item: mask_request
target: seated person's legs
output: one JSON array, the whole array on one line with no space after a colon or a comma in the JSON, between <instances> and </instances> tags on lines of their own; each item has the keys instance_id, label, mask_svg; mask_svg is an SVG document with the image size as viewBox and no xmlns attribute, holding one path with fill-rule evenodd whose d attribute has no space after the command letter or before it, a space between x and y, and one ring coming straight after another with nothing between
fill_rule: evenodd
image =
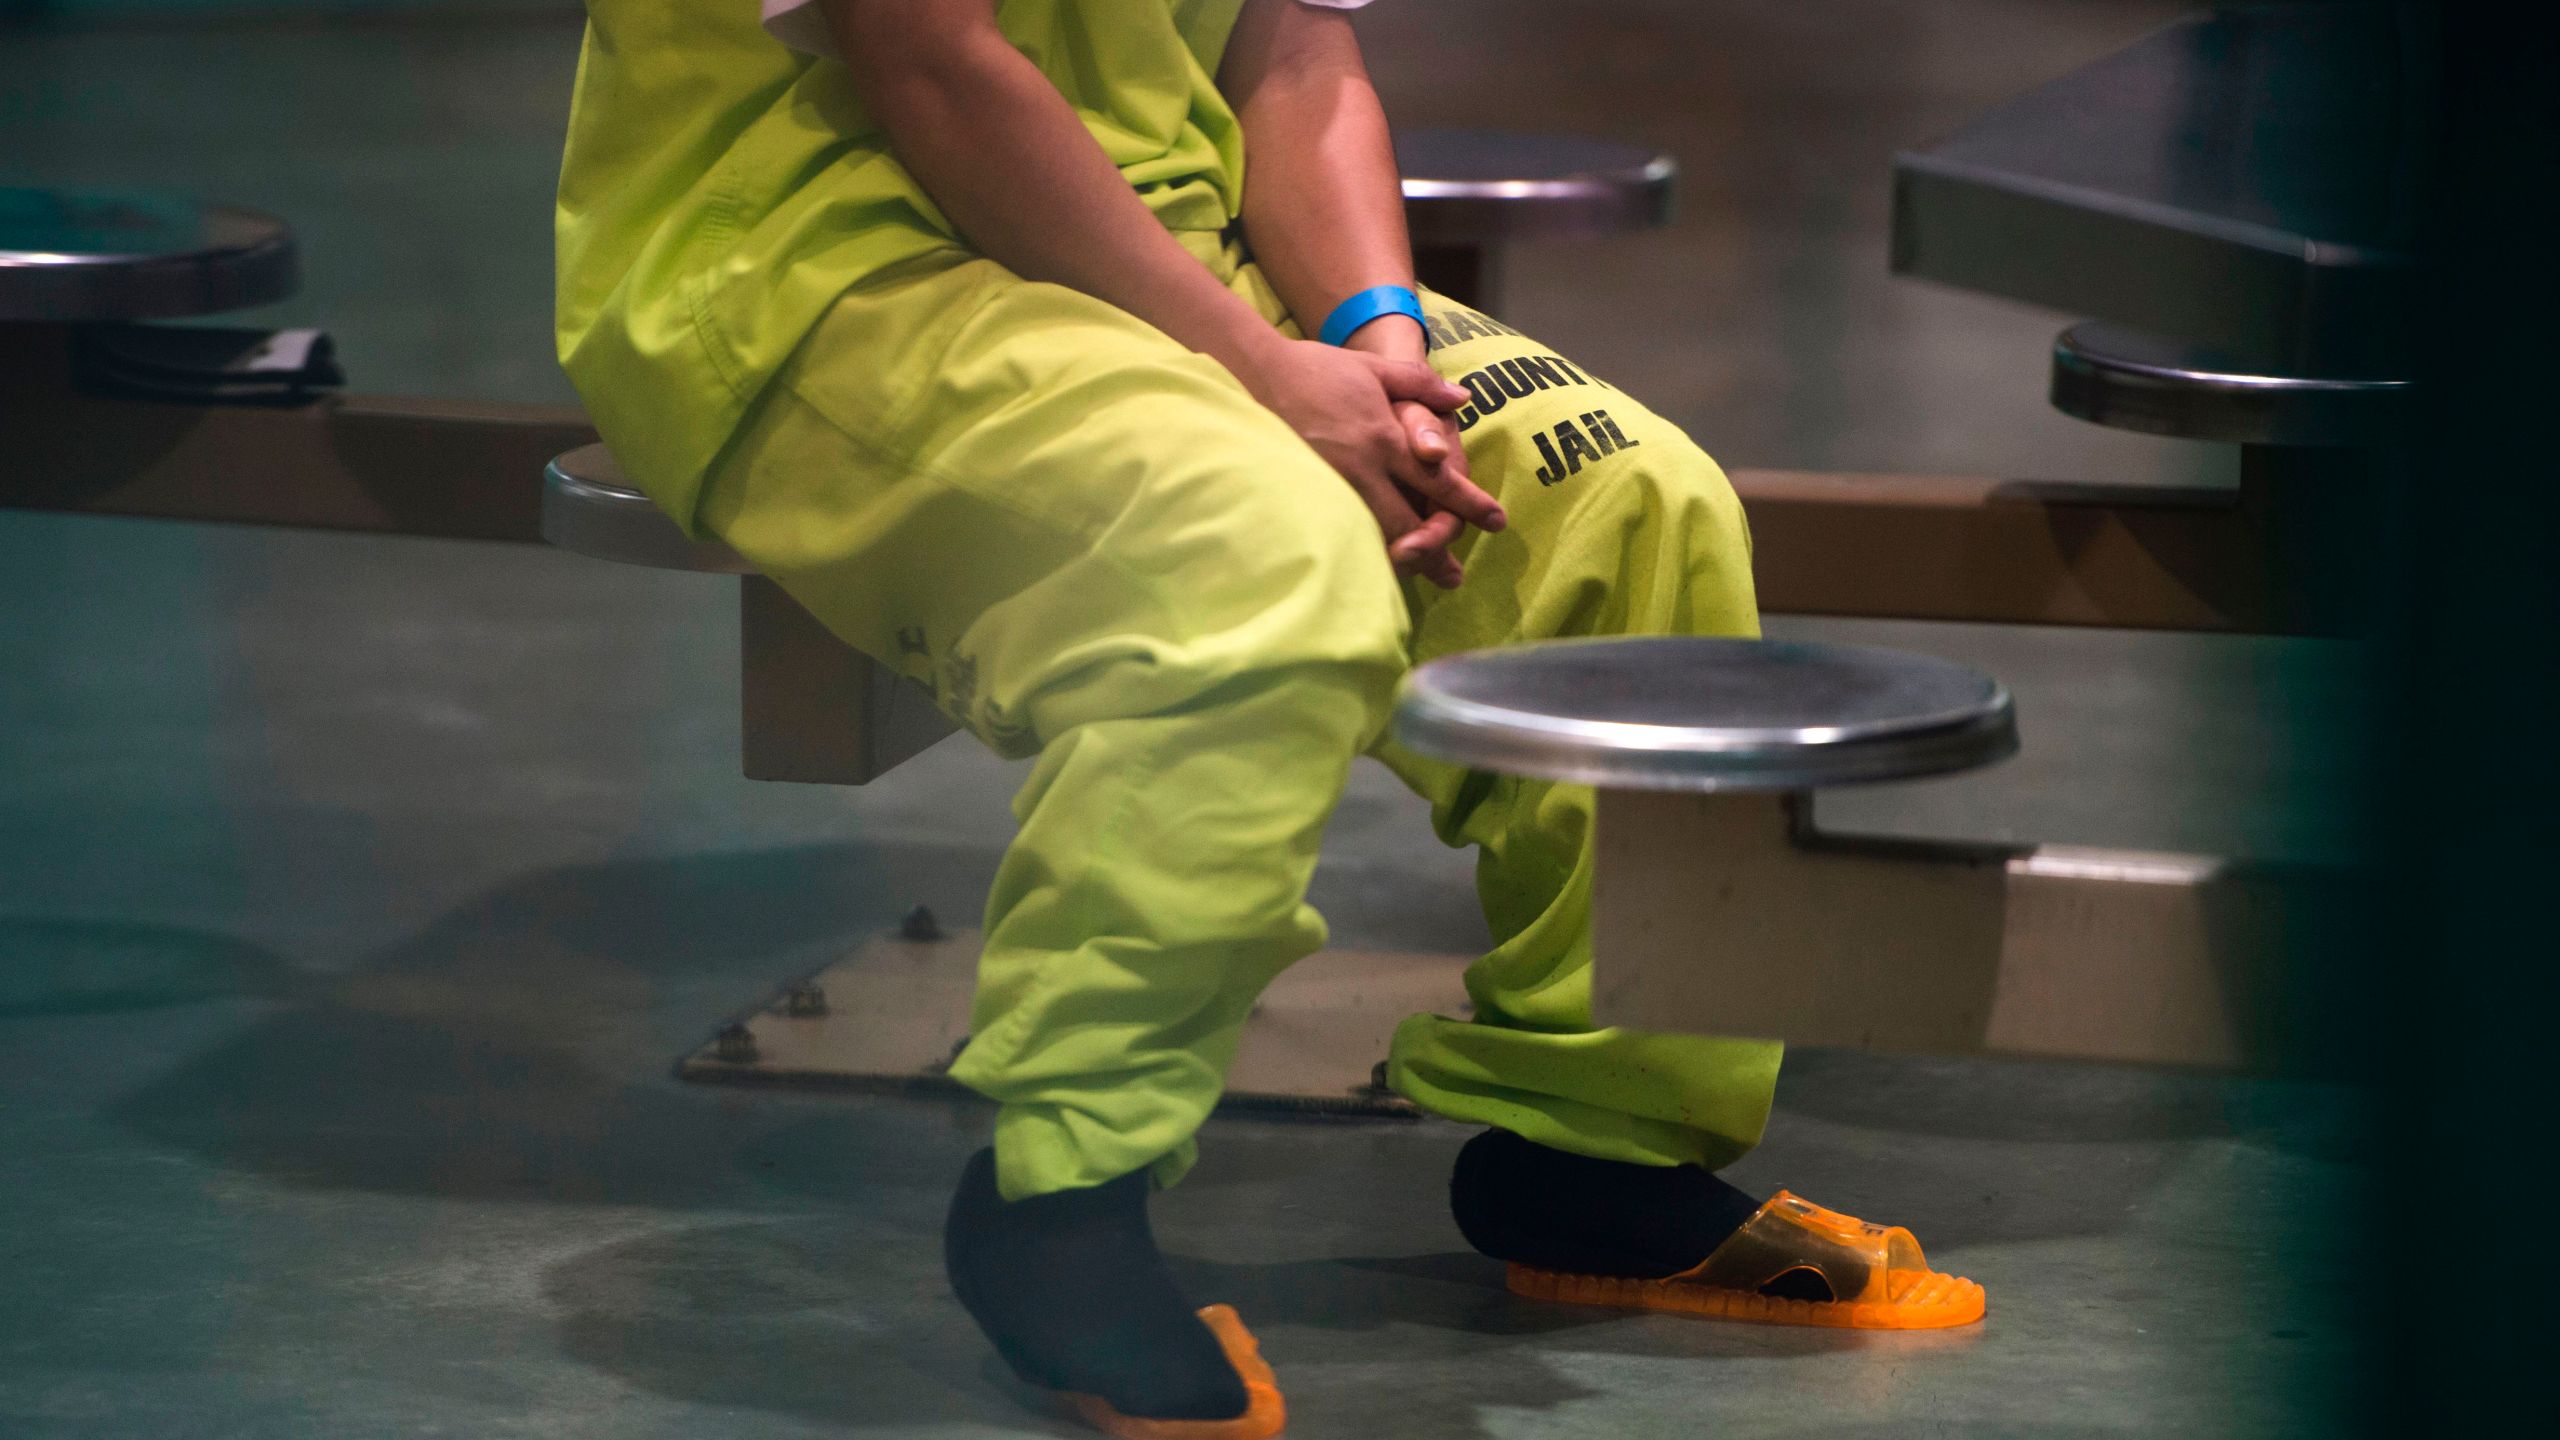
<instances>
[{"instance_id":1,"label":"seated person's legs","mask_svg":"<svg viewBox=\"0 0 2560 1440\"><path fill-rule=\"evenodd\" d=\"M703 520L851 642L933 684L944 707L997 750L1039 758L1015 805L1021 827L991 893L972 1041L951 1073L1001 1104L993 1154L972 1165L953 1206L948 1241L954 1287L1012 1365L1035 1384L1098 1396L1123 1415L1227 1417L1244 1406L1238 1375L1167 1276L1145 1228L1144 1195L1188 1164L1194 1131L1216 1100L1248 1009L1270 976L1322 943L1322 923L1303 900L1319 836L1355 757L1379 730L1403 663L1407 619L1373 523L1343 482L1221 369L1111 307L1059 287L1025 284L985 260L854 292L838 305L762 400L704 494Z\"/></svg>"},{"instance_id":2,"label":"seated person's legs","mask_svg":"<svg viewBox=\"0 0 2560 1440\"><path fill-rule=\"evenodd\" d=\"M1435 366L1468 388L1476 402L1457 416L1474 480L1502 502L1512 521L1502 533L1467 532L1459 544L1469 579L1453 592L1411 584L1415 659L1558 636L1758 633L1744 515L1719 469L1675 426L1538 344L1434 295L1428 299ZM1722 1167L1758 1141L1779 1059L1775 1044L1593 1030L1590 1019L1591 793L1587 787L1477 772L1423 759L1388 744L1380 755L1430 801L1443 839L1479 847L1479 892L1496 944L1467 976L1477 1024L1414 1017L1400 1030L1393 1072L1400 1089L1443 1114L1497 1125L1595 1157L1646 1164Z\"/></svg>"},{"instance_id":3,"label":"seated person's legs","mask_svg":"<svg viewBox=\"0 0 2560 1440\"><path fill-rule=\"evenodd\" d=\"M1466 771L1382 744L1379 754L1431 802L1442 839L1479 847L1478 888L1496 944L1467 974L1472 1019L1413 1016L1398 1031L1389 1075L1398 1090L1440 1114L1496 1128L1466 1147L1452 1180L1452 1206L1468 1239L1490 1255L1543 1272L1655 1280L1699 1267L1763 1207L1713 1174L1756 1145L1766 1120L1781 1051L1775 1042L1595 1029L1591 1014L1592 793L1587 787ZM1560 636L1758 634L1745 517L1721 470L1674 425L1537 343L1436 296L1428 298L1434 365L1476 397L1459 419L1474 480L1503 503L1511 523L1502 533L1468 532L1460 544L1469 579L1454 592L1410 584L1417 662L1457 651ZM1768 1293L1796 1299L1843 1300L1808 1275L1789 1275Z\"/></svg>"}]
</instances>

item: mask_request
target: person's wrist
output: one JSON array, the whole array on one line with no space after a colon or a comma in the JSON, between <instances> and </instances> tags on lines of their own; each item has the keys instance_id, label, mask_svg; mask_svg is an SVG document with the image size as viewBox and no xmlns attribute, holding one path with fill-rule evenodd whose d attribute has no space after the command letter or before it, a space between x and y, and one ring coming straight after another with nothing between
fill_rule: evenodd
<instances>
[{"instance_id":1,"label":"person's wrist","mask_svg":"<svg viewBox=\"0 0 2560 1440\"><path fill-rule=\"evenodd\" d=\"M1372 321L1352 333L1344 342L1342 348L1356 350L1385 358L1404 361L1420 361L1426 358L1428 349L1426 333L1420 323L1403 314L1389 314Z\"/></svg>"},{"instance_id":2,"label":"person's wrist","mask_svg":"<svg viewBox=\"0 0 2560 1440\"><path fill-rule=\"evenodd\" d=\"M1291 343L1282 333L1256 316L1253 324L1232 326L1222 333L1204 351L1225 366L1248 389L1260 393L1261 379L1270 369L1279 350Z\"/></svg>"},{"instance_id":3,"label":"person's wrist","mask_svg":"<svg viewBox=\"0 0 2560 1440\"><path fill-rule=\"evenodd\" d=\"M1339 346L1347 344L1349 337L1391 315L1405 315L1418 323L1421 317L1419 293L1411 283L1383 283L1358 290L1343 298L1327 313L1314 333L1323 343Z\"/></svg>"}]
</instances>

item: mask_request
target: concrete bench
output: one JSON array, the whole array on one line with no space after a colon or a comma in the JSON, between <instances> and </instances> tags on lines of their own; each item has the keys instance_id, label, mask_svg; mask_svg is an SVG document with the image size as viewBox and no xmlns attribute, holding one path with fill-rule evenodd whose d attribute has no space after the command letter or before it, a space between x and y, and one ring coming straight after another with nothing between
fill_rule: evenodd
<instances>
[{"instance_id":1,"label":"concrete bench","mask_svg":"<svg viewBox=\"0 0 2560 1440\"><path fill-rule=\"evenodd\" d=\"M1600 935L1602 1016L1634 1023L1819 1041L2213 1064L2247 1063L2284 1050L2283 986L2264 976L2318 950L2320 923L2355 912L2299 880L2203 857L1839 839L1812 824L1814 789L1988 762L2012 744L2004 699L1980 677L1907 674L1970 695L1974 721L1940 732L1891 707L1851 726L1835 707L1846 692L1796 688L1800 723L1748 766L1722 741L1603 774ZM326 394L325 365L276 353L276 332L242 331L238 354L186 353L211 332L141 326L115 360L151 384L175 370L203 385L183 398L102 390L78 358L107 328L267 303L292 292L297 267L290 228L257 212L149 197L0 189L0 365L22 422L0 467L0 503L40 508L552 543L620 563L734 576L742 588L746 772L764 778L862 784L949 730L927 699L843 645L725 548L688 540L627 483L574 411ZM1832 493L1837 477L1744 477L1766 566L1800 518L1814 611L2215 628L2273 613L2247 596L2201 609L2149 580L2119 585L2085 561L2093 523L2133 526L2147 556L2194 502L2059 505L1996 493L1859 501ZM1625 148L1421 134L1405 140L1409 215L1425 280L1460 301L1488 304L1503 247L1515 240L1658 224L1669 208L1669 161ZM2065 336L2057 364L2056 403L2094 420L2240 441L2250 454L2325 456L2397 435L2406 387L2334 374L2275 376L2083 327ZM1332 1036L1312 1048L1266 1043L1267 1093L1380 1103L1330 974L1356 975L1374 1002L1388 960L1415 1008L1432 1008L1446 957L1337 956L1291 972L1303 994L1269 1001L1307 1024L1260 1026L1265 1037ZM1707 686L1650 715L1564 717L1583 743L1656 729L1728 730L1737 679L1772 664L1775 649L1668 658L1643 646L1719 642L1607 642L1621 697L1668 677ZM1915 514L1931 523L1868 535L1879 553L1998 554L2033 594L1984 601L1978 564L1956 594L1837 595L1846 524ZM2260 589L2251 536L2211 514L2188 550ZM1794 680L1892 672L1905 661L1852 664L1791 651ZM1416 698L1480 664L1498 678L1531 661L1495 654L1417 677ZM965 999L965 936L901 942L950 949L936 964ZM687 1074L737 1069L726 1055L688 1062ZM2066 513L2076 521L2059 560L2049 533ZM831 1052L812 1074L866 1070ZM1764 577L1764 595L1790 594L1783 565ZM906 1036L941 1057L955 1035ZM1717 936L1705 965L1688 935ZM1547 762L1487 754L1494 768ZM914 1073L898 1056L868 1073ZM1443 716L1440 745L1466 750ZM542 490L524 483L551 456Z\"/></svg>"},{"instance_id":2,"label":"concrete bench","mask_svg":"<svg viewBox=\"0 0 2560 1440\"><path fill-rule=\"evenodd\" d=\"M593 444L555 458L545 470L541 527L545 540L575 554L652 568L737 576L740 592L743 772L752 779L852 785L866 784L953 731L927 692L838 640L809 613L722 543L692 540L625 478L605 445Z\"/></svg>"}]
</instances>

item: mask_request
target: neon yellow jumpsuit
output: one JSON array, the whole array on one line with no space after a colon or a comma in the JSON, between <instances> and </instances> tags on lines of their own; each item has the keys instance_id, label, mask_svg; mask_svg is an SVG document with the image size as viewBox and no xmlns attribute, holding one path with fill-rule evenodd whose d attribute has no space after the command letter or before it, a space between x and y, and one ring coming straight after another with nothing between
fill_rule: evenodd
<instances>
[{"instance_id":1,"label":"neon yellow jumpsuit","mask_svg":"<svg viewBox=\"0 0 2560 1440\"><path fill-rule=\"evenodd\" d=\"M996 1101L999 1186L1008 1198L1097 1183L1148 1164L1168 1184L1186 1168L1256 994L1326 936L1303 892L1355 756L1374 752L1431 802L1442 840L1479 846L1478 886L1497 945L1466 973L1474 1019L1412 1016L1394 1039L1390 1083L1428 1109L1604 1159L1723 1166L1758 1140L1778 1064L1775 1044L1593 1029L1589 1019L1590 795L1587 789L1456 770L1382 741L1396 683L1411 662L1454 651L1554 635L1756 632L1745 522L1723 474L1685 436L1621 392L1488 319L1428 295L1434 364L1477 397L1460 419L1473 478L1508 510L1508 529L1459 542L1469 578L1453 593L1395 580L1374 523L1348 485L1220 366L1098 299L1015 275L970 251L894 159L837 65L792 52L764 33L748 0L592 0L558 205L560 357L627 471L680 521L726 539L854 646L933 685L943 708L999 753L1039 758L1014 807L1021 827L990 895L973 1037L952 1073ZM1285 309L1232 238L1243 173L1241 132L1211 80L1240 0L1005 0L1002 29L1057 85L1158 216L1213 273L1293 335Z\"/></svg>"}]
</instances>

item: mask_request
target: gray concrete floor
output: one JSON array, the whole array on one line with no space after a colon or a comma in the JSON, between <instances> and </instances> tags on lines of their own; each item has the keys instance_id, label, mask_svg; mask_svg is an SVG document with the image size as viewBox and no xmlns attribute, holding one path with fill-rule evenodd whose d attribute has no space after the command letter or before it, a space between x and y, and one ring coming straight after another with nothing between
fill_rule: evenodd
<instances>
[{"instance_id":1,"label":"gray concrete floor","mask_svg":"<svg viewBox=\"0 0 2560 1440\"><path fill-rule=\"evenodd\" d=\"M985 1124L970 1106L702 1091L665 1075L710 1024L921 901L967 915L984 893L1019 770L949 744L858 794L738 780L731 611L716 581L616 570L537 550L0 514L0 1248L0 1436L562 1436L1076 1433L1018 1407L940 1286L932 1242L944 1187ZM1436 1124L1213 1123L1198 1176L1161 1203L1162 1230L1203 1296L1241 1302L1280 1365L1304 1436L2315 1434L2333 1431L2353 1357L2338 1195L2357 1184L2346 1096L2308 1085L1801 1052L1767 1143L1737 1177L1915 1226L1938 1261L1992 1287L1992 1321L1966 1334L1860 1338L1543 1309L1511 1300L1451 1231L1436 1195L1460 1131ZM1683 221L1665 234L1519 257L1512 317L1681 417L1728 463L2143 480L2214 474L2221 458L2075 425L2042 406L2042 348L2064 320L1884 275L1885 157L2172 14L2165 4L1881 0L1817 7L1651 1L1387 0L1366 24L1391 107L1406 121L1581 129L1666 144L1688 167ZM576 24L540 5L463 21L148 24L10 33L0 48L0 178L177 186L290 214L310 245L310 287L272 317L331 326L367 389L565 400L547 351L547 219ZM1778 630L1883 640L1986 663L2019 690L2029 750L1997 773L1826 801L1834 822L1881 830L2310 855L2350 851L2352 657L2301 643L1781 621ZM1427 845L1412 801L1369 768L1335 823L1317 894L1343 943L1465 950L1480 937L1462 857Z\"/></svg>"}]
</instances>

